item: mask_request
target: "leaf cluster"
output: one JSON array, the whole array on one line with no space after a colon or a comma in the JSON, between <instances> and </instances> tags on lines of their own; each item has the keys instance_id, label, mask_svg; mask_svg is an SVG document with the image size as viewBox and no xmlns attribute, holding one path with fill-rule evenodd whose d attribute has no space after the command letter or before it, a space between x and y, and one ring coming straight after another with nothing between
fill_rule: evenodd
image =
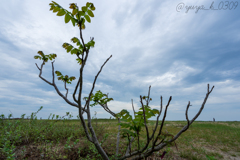
<instances>
[{"instance_id":1,"label":"leaf cluster","mask_svg":"<svg viewBox=\"0 0 240 160\"><path fill-rule=\"evenodd\" d=\"M55 71L55 74L58 74L56 75L61 77L58 77L58 80L62 80L62 81L67 83L70 84L72 83L70 82L68 82L74 80L77 78L73 77L68 78L68 75L65 75L65 77L62 75L60 71Z\"/></svg>"},{"instance_id":2,"label":"leaf cluster","mask_svg":"<svg viewBox=\"0 0 240 160\"><path fill-rule=\"evenodd\" d=\"M54 58L58 56L56 54L52 54L46 55L41 51L38 51L38 54L41 56L36 55L38 56L34 56L34 59L39 59L44 61L43 63L44 66L45 64L44 62L49 62L48 61L48 59L53 60L51 59L56 59Z\"/></svg>"},{"instance_id":3,"label":"leaf cluster","mask_svg":"<svg viewBox=\"0 0 240 160\"><path fill-rule=\"evenodd\" d=\"M94 17L93 11L95 10L94 4L89 2L86 3L86 6L83 6L80 10L79 8L75 3L71 3L69 8L72 9L72 12L70 12L63 8L57 3L53 1L49 4L51 8L49 9L52 10L54 14L55 13L57 12L57 16L64 16L65 14L65 23L67 23L71 20L73 26L78 25L80 29L84 29L86 28L85 24L85 20L86 21L90 23L91 23L91 21L90 17Z\"/></svg>"},{"instance_id":4,"label":"leaf cluster","mask_svg":"<svg viewBox=\"0 0 240 160\"><path fill-rule=\"evenodd\" d=\"M152 109L148 106L147 105L143 105L142 108L139 109L139 111L134 113L135 117L134 120L132 117L129 112L125 109L124 109L116 115L116 117L121 119L124 122L117 123L124 129L121 129L121 133L123 138L126 137L128 137L128 135L135 137L141 132L142 127L146 126L145 125L144 116L145 113L146 123L150 122L148 120L148 119L157 114L159 114L159 111L156 109ZM143 99L147 98L147 96L144 96ZM143 112L143 108L144 106L144 110ZM150 100L152 100L151 98Z\"/></svg>"},{"instance_id":5,"label":"leaf cluster","mask_svg":"<svg viewBox=\"0 0 240 160\"><path fill-rule=\"evenodd\" d=\"M99 105L103 105L107 103L108 102L112 101L114 99L112 98L108 98L107 94L103 94L100 90L98 91L96 91L96 93L91 95L90 100L91 101L95 102L94 103L90 105L92 107L99 104ZM83 99L88 100L88 97L84 97ZM105 97L107 98L104 98Z\"/></svg>"},{"instance_id":6,"label":"leaf cluster","mask_svg":"<svg viewBox=\"0 0 240 160\"><path fill-rule=\"evenodd\" d=\"M75 3L71 3L69 8L72 9L72 13L63 8L57 3L53 1L49 4L50 6L50 10L54 11L53 12L53 13L57 12L57 16L64 16L65 14L65 23L69 23L70 19L74 27L77 24L82 27L79 29L85 29L85 18L89 23L91 22L90 17L94 17L93 11L95 10L93 3L86 2L86 6L83 6L81 11L79 8ZM65 49L67 53L76 54L78 57L76 60L79 65L82 65L83 61L83 59L79 57L79 56L79 55L83 55L84 51L89 51L90 47L94 47L95 43L94 39L92 38L88 43L84 44L82 44L80 40L76 37L74 37L70 40L78 46L76 48L72 45L68 43L63 43L62 47ZM50 59L51 60L58 56L55 54L45 55L42 51L38 51L39 56L34 56L35 60L36 59L44 60L43 65ZM70 80L71 81L76 79L77 78L73 77L68 78L68 75L63 76L60 71L55 71L55 75L56 73L58 77L58 80L62 80L64 82L68 82L66 83L71 84Z\"/></svg>"},{"instance_id":7,"label":"leaf cluster","mask_svg":"<svg viewBox=\"0 0 240 160\"><path fill-rule=\"evenodd\" d=\"M38 56L34 56L35 59L39 59L44 61L43 64L44 66L46 61L47 63L49 58L51 61L52 59L56 59L54 58L58 56L56 54L52 54L46 55L41 51L38 51L38 54L41 56L36 55ZM77 78L73 77L68 78L68 75L65 75L65 77L62 75L60 71L55 71L55 74L58 74L56 75L61 77L58 77L58 80L62 80L63 82L67 82L69 84L70 84L72 83L68 81L76 80L75 79Z\"/></svg>"},{"instance_id":8,"label":"leaf cluster","mask_svg":"<svg viewBox=\"0 0 240 160\"><path fill-rule=\"evenodd\" d=\"M65 44L64 42L62 46L66 51L67 53L71 52L72 56L74 54L78 55L76 56L82 55L85 50L85 49L86 46L86 50L88 50L91 48L89 47L94 47L95 43L95 42L92 38L86 45L85 43L85 47L84 47L80 41L77 37L74 37L70 40L78 46L78 48L74 48L71 44L65 42ZM80 58L75 59L77 60L77 62L81 65L82 63L82 59Z\"/></svg>"}]
</instances>

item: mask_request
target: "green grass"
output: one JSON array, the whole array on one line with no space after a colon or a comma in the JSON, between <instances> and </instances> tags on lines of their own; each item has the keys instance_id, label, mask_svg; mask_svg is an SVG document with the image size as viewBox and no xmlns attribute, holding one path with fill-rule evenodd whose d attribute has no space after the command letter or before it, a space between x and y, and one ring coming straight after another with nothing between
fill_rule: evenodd
<instances>
[{"instance_id":1,"label":"green grass","mask_svg":"<svg viewBox=\"0 0 240 160\"><path fill-rule=\"evenodd\" d=\"M94 146L94 145L87 141L84 131L79 120L69 120L70 117L60 120L56 120L53 116L46 120L38 120L35 112L31 116L28 120L23 118L16 120L11 120L11 114L7 119L3 114L0 120L0 159L37 159L95 159L97 160L101 158ZM164 159L180 159L199 160L230 159L230 157L238 159L240 158L240 122L209 122L197 121L192 124L189 129L185 132L175 141L179 150L177 150L174 143L170 144L158 152L156 152L150 157L159 159L160 156L163 151L168 151ZM116 137L118 129L117 120L113 119L102 119L92 118L92 124L98 138L107 154L114 159L116 148ZM186 125L186 121L166 121L163 128L163 131L167 131L175 135L180 131L182 127ZM124 154L126 149L127 139L121 139L120 148L120 154ZM140 144L143 146L146 141L146 133L144 130L140 136ZM151 134L154 121L150 121L149 126L150 135ZM137 144L135 141L132 145L136 150ZM158 130L160 127L161 123L159 123Z\"/></svg>"}]
</instances>

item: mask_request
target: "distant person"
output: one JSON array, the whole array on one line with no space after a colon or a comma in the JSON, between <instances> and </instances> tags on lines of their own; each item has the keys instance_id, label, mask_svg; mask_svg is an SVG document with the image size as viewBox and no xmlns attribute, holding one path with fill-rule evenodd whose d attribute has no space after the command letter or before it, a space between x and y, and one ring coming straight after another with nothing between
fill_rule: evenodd
<instances>
[{"instance_id":1,"label":"distant person","mask_svg":"<svg viewBox=\"0 0 240 160\"><path fill-rule=\"evenodd\" d=\"M215 122L215 118L213 118L213 122Z\"/></svg>"}]
</instances>

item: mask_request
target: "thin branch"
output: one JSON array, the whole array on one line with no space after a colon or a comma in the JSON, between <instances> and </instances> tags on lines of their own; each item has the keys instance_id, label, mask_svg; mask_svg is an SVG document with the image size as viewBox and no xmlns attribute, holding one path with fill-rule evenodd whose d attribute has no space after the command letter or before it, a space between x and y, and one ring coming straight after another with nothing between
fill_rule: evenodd
<instances>
[{"instance_id":1,"label":"thin branch","mask_svg":"<svg viewBox=\"0 0 240 160\"><path fill-rule=\"evenodd\" d=\"M69 101L58 89L55 83L54 69L54 65L53 64L55 61L52 61L54 62L50 62L52 63L52 72L53 80L52 80L53 82L51 83L49 82L41 76L42 72L43 65L44 61L43 64L42 62L41 69L37 66L37 63L36 65L40 71L39 77L46 82L51 85L54 86L55 89L60 96L69 104L78 108L79 109L79 113L81 113L81 114L79 114L81 120L84 122L84 117L83 119L82 114L82 110L87 113L87 109L86 111L85 109L80 106L82 105L76 104L75 104ZM90 137L87 129L85 124L83 122L82 124L83 125L87 138L90 139L88 140L92 142L92 141L91 137Z\"/></svg>"},{"instance_id":2,"label":"thin branch","mask_svg":"<svg viewBox=\"0 0 240 160\"><path fill-rule=\"evenodd\" d=\"M129 144L126 152L125 151L125 155L128 155L131 148L131 145L135 138L133 137L131 137L131 140ZM135 134L135 131L134 132Z\"/></svg>"},{"instance_id":3,"label":"thin branch","mask_svg":"<svg viewBox=\"0 0 240 160\"><path fill-rule=\"evenodd\" d=\"M66 97L67 99L68 89L67 87L66 89L66 80L65 82L65 89L67 90L65 98Z\"/></svg>"},{"instance_id":4,"label":"thin branch","mask_svg":"<svg viewBox=\"0 0 240 160\"><path fill-rule=\"evenodd\" d=\"M134 116L134 120L135 118L135 114L136 114L133 103L133 99L131 99L132 103L132 105Z\"/></svg>"},{"instance_id":5,"label":"thin branch","mask_svg":"<svg viewBox=\"0 0 240 160\"><path fill-rule=\"evenodd\" d=\"M109 113L114 117L116 117L116 114L109 109L107 103L105 104L100 104L99 100L98 102L97 100L98 104L99 104L103 107L105 111ZM107 99L108 97L108 92L107 94Z\"/></svg>"},{"instance_id":6,"label":"thin branch","mask_svg":"<svg viewBox=\"0 0 240 160\"><path fill-rule=\"evenodd\" d=\"M129 145L128 146L132 145L131 144L131 141L129 137L129 136L128 132L127 134ZM131 156L131 147L129 147L130 153ZM127 147L127 149L128 149L128 148Z\"/></svg>"},{"instance_id":7,"label":"thin branch","mask_svg":"<svg viewBox=\"0 0 240 160\"><path fill-rule=\"evenodd\" d=\"M87 60L88 57L89 51L90 48L87 49L85 48L86 51L86 56L85 56L85 59L84 60L82 55L82 60L84 61L84 66ZM90 41L93 41L94 40L94 37L90 38ZM83 42L84 43L84 42ZM85 46L84 47L85 47Z\"/></svg>"},{"instance_id":8,"label":"thin branch","mask_svg":"<svg viewBox=\"0 0 240 160\"><path fill-rule=\"evenodd\" d=\"M107 62L112 56L112 54L104 63L101 67L98 73L95 77L92 88L89 94L88 100L87 100L85 105L89 106L90 99L90 95L91 96L95 86L96 81L98 76L102 70L102 69Z\"/></svg>"},{"instance_id":9,"label":"thin branch","mask_svg":"<svg viewBox=\"0 0 240 160\"><path fill-rule=\"evenodd\" d=\"M110 113L113 117L116 117L116 114L109 109L106 102L106 104L100 104L99 101L97 101L103 108L106 112Z\"/></svg>"},{"instance_id":10,"label":"thin branch","mask_svg":"<svg viewBox=\"0 0 240 160\"><path fill-rule=\"evenodd\" d=\"M161 133L164 122L166 117L167 111L167 109L170 104L170 102L172 98L172 96L170 96L168 103L166 106L165 112L164 115L161 126L159 132L159 133L156 138L153 144L154 147L158 139L158 137ZM155 150L155 146L154 148L151 148L144 152L144 154L141 154L140 158L147 157L144 155L148 155L148 156L152 154L152 152L156 151ZM139 150L132 153L132 156L136 155L143 152L146 148L145 147L149 145L147 143L146 145L143 149L139 151ZM129 153L128 155L126 155L123 157L121 157L121 160L130 157ZM132 159L136 159L138 158L134 158ZM161 105L162 107L162 104Z\"/></svg>"},{"instance_id":11,"label":"thin branch","mask_svg":"<svg viewBox=\"0 0 240 160\"><path fill-rule=\"evenodd\" d=\"M189 102L186 109L185 116L186 114L187 125L186 129L182 132L185 132L189 127L190 123L188 117L188 110L191 105L190 104L190 100Z\"/></svg>"},{"instance_id":12,"label":"thin branch","mask_svg":"<svg viewBox=\"0 0 240 160\"><path fill-rule=\"evenodd\" d=\"M129 152L131 149L131 145L135 138L133 137L131 137L131 140L129 144L128 143L128 147L125 153L125 155L129 154ZM135 117L135 112L136 114L133 104L133 99L132 102L132 106L134 114L134 119ZM135 131L134 132L135 134Z\"/></svg>"},{"instance_id":13,"label":"thin branch","mask_svg":"<svg viewBox=\"0 0 240 160\"><path fill-rule=\"evenodd\" d=\"M208 90L206 91L208 91L205 97L201 107L198 112L194 117L189 123L189 126L196 120L201 113L205 105L208 98L208 97L212 91L214 87L214 85L211 90L210 92L209 89L209 83L208 85ZM188 126L187 124L186 126L184 126L180 132L171 140L170 139L171 142L175 140L185 131Z\"/></svg>"},{"instance_id":14,"label":"thin branch","mask_svg":"<svg viewBox=\"0 0 240 160\"><path fill-rule=\"evenodd\" d=\"M84 47L82 55L82 60L83 60L82 63L80 70L80 77L77 85L75 89L76 92L77 89L79 84L78 104L80 107L81 103L81 97L82 91L83 75L83 69L85 65L85 61L83 59L84 54L85 48L85 44ZM92 133L90 128L91 128L91 125L89 125L90 122L91 124L91 120L89 123L89 120L88 121L88 128L87 127L85 121L83 117L83 114L81 109L79 109L79 114L83 128L84 128L84 131L89 141L91 141L93 144L95 141L93 134L92 135L92 137L90 137L88 130L89 127L91 133ZM81 22L79 27L80 29L80 37L84 45L84 42L82 37ZM88 120L90 116L91 116L90 113L89 107L87 107L87 112L86 112L87 114ZM86 107L87 106L84 106L84 110Z\"/></svg>"},{"instance_id":15,"label":"thin branch","mask_svg":"<svg viewBox=\"0 0 240 160\"><path fill-rule=\"evenodd\" d=\"M144 119L144 123L147 134L147 145L146 143L145 147L143 147L141 151L145 150L147 147L149 143L149 133L146 121L146 114L144 106L142 100L142 96L140 96L140 101L142 105ZM149 92L150 90L151 85L149 88Z\"/></svg>"},{"instance_id":16,"label":"thin branch","mask_svg":"<svg viewBox=\"0 0 240 160\"><path fill-rule=\"evenodd\" d=\"M162 143L165 139L164 137L158 144L155 145L157 146Z\"/></svg>"},{"instance_id":17,"label":"thin branch","mask_svg":"<svg viewBox=\"0 0 240 160\"><path fill-rule=\"evenodd\" d=\"M85 112L82 112L82 116L84 113ZM84 110L86 107L85 105Z\"/></svg>"},{"instance_id":18,"label":"thin branch","mask_svg":"<svg viewBox=\"0 0 240 160\"><path fill-rule=\"evenodd\" d=\"M166 106L164 115L162 121L160 129L158 134L154 142L154 146L153 144L154 147L158 139L158 136L162 135L161 134L161 133L165 119L166 118L167 110L171 100L172 100L172 96L170 96L168 103Z\"/></svg>"},{"instance_id":19,"label":"thin branch","mask_svg":"<svg viewBox=\"0 0 240 160\"><path fill-rule=\"evenodd\" d=\"M149 89L148 96L147 105L148 107L150 100L150 92L151 86L150 84Z\"/></svg>"},{"instance_id":20,"label":"thin branch","mask_svg":"<svg viewBox=\"0 0 240 160\"><path fill-rule=\"evenodd\" d=\"M85 46L84 40L82 36L82 34L81 23L79 23L80 33L80 37L82 41L84 49L83 48L83 53L86 47ZM83 58L82 57L82 59L83 59Z\"/></svg>"},{"instance_id":21,"label":"thin branch","mask_svg":"<svg viewBox=\"0 0 240 160\"><path fill-rule=\"evenodd\" d=\"M78 103L77 99L75 97L76 92L80 83L80 76L77 83L77 84L74 90L73 97L74 101L77 103Z\"/></svg>"},{"instance_id":22,"label":"thin branch","mask_svg":"<svg viewBox=\"0 0 240 160\"><path fill-rule=\"evenodd\" d=\"M120 135L120 131L121 127L119 124L118 129L117 139L116 150L116 157L118 155L119 149ZM121 122L119 117L118 119L118 123L120 123Z\"/></svg>"},{"instance_id":23,"label":"thin branch","mask_svg":"<svg viewBox=\"0 0 240 160\"><path fill-rule=\"evenodd\" d=\"M105 62L101 67L98 73L95 77L91 91L89 94L89 96L85 104L85 105L87 108L88 113L87 111L88 125L88 127L92 135L93 142L96 148L101 155L101 156L106 158L107 160L108 158L108 157L104 150L103 149L100 145L96 136L94 129L92 127L91 122L90 107L89 108L90 100L90 96L91 96L95 86L96 81L98 76L102 70L103 67L112 56L112 54Z\"/></svg>"},{"instance_id":24,"label":"thin branch","mask_svg":"<svg viewBox=\"0 0 240 160\"><path fill-rule=\"evenodd\" d=\"M80 108L79 111L79 116L81 120L82 125L84 129L85 135L86 135L88 140L93 143L94 141L92 137L90 137L87 126L86 125L85 121L83 117L83 114Z\"/></svg>"},{"instance_id":25,"label":"thin branch","mask_svg":"<svg viewBox=\"0 0 240 160\"><path fill-rule=\"evenodd\" d=\"M55 89L58 94L69 104L75 107L79 108L78 104L73 103L71 102L60 92L55 83L54 69L54 65L52 64L56 61L54 60L52 63L51 61L52 65L52 70L53 80L52 80L53 82L51 83L41 76L42 72L42 71L44 60L41 66L41 67L40 69L36 63L35 63L38 69L40 70L39 77L44 81L50 85L52 85ZM84 112L86 112L86 110L81 107Z\"/></svg>"},{"instance_id":26,"label":"thin branch","mask_svg":"<svg viewBox=\"0 0 240 160\"><path fill-rule=\"evenodd\" d=\"M38 66L37 63L35 63L38 69L40 70L39 77L43 80L50 85L54 85L48 81L42 77L41 77L43 65L44 64L44 60L41 66L41 70ZM55 61L55 60L52 62L51 61L52 65Z\"/></svg>"},{"instance_id":27,"label":"thin branch","mask_svg":"<svg viewBox=\"0 0 240 160\"><path fill-rule=\"evenodd\" d=\"M177 135L175 135L173 139L170 140L166 143L162 143L156 146L152 149L152 148L147 150L144 154L141 155L141 159L142 158L146 157L150 155L155 151L158 151L165 147L166 145L167 147L167 143L170 143L174 141L185 131L188 126L188 124L182 128ZM207 92L206 97L205 97L201 107L199 110L199 111L191 121L190 123L189 121L189 126L196 120L201 113L203 109L208 98L208 97L212 91L214 87L214 85L210 91L209 90L209 85L208 83L208 88ZM136 151L132 153L132 155L136 155L138 152ZM121 158L124 158L122 159L127 158L131 156L128 155ZM190 104L190 102L188 106L189 108Z\"/></svg>"},{"instance_id":28,"label":"thin branch","mask_svg":"<svg viewBox=\"0 0 240 160\"><path fill-rule=\"evenodd\" d=\"M85 49L86 48L84 42L82 35L81 25L81 21L79 24L80 36L80 38L83 44L84 49L83 47L82 58L82 64L80 70L80 76L79 81L78 81L80 85L79 88L78 101L78 105L81 106L81 97L82 91L83 75L83 69L85 65L85 62L83 58ZM88 118L90 115L90 111L88 107L87 108L87 112L88 110L87 114ZM85 121L82 121L82 123L85 128L86 126ZM83 114L81 110L79 112L79 116L82 116L82 113ZM86 131L84 132L89 133L87 132L89 131L84 128ZM82 117L81 119L81 120L84 118ZM77 90L77 88L74 89ZM78 88L78 85L77 86Z\"/></svg>"},{"instance_id":29,"label":"thin branch","mask_svg":"<svg viewBox=\"0 0 240 160\"><path fill-rule=\"evenodd\" d=\"M154 128L151 138L150 136L150 139L153 139L153 143L152 148L154 147L154 136L157 129L159 120L162 110L162 96L160 97L161 101L160 104L161 102L160 107L160 108L158 116L156 121L157 121L155 126L155 130Z\"/></svg>"}]
</instances>

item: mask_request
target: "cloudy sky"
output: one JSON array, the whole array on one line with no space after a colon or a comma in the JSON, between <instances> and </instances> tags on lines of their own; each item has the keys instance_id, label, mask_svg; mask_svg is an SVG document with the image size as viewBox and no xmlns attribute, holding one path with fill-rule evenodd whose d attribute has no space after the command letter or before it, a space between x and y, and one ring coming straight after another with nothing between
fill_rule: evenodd
<instances>
[{"instance_id":1,"label":"cloudy sky","mask_svg":"<svg viewBox=\"0 0 240 160\"><path fill-rule=\"evenodd\" d=\"M214 118L218 121L240 121L240 26L240 6L235 2L222 4L219 0L212 2L206 0L194 1L186 0L182 1L176 0L169 1L165 0L120 0L116 1L106 0L92 0L96 8L91 23L86 23L86 28L83 32L84 41L89 41L91 36L95 38L95 47L91 49L84 72L83 97L87 96L91 89L93 81L101 66L111 54L112 58L107 62L98 78L94 92L101 90L115 100L107 104L111 110L116 113L124 109L132 112L131 98L137 110L140 106L139 96L148 94L149 87L151 84L151 95L152 100L149 107L159 109L160 101L160 96L163 96L163 103L165 108L170 96L172 97L166 120L185 120L185 110L189 100L192 105L189 110L190 119L197 113L207 92L207 84L215 87L209 97L204 109L197 120L208 121ZM8 115L12 113L15 118L19 117L23 114L29 115L43 106L42 110L37 114L38 118L47 118L51 113L63 116L67 112L71 112L75 118L78 113L77 108L69 105L59 96L54 88L39 78L39 71L35 63L40 67L42 60L32 58L41 50L46 54L56 53L57 57L54 63L54 69L59 71L64 75L79 77L79 65L76 61L76 56L66 52L62 46L64 42L71 43L70 39L79 35L78 27L73 27L71 23L65 24L64 17L59 17L50 10L49 3L52 1L26 0L19 1L7 0L0 7L0 92L0 114ZM52 73L51 60L44 65L42 76L52 83ZM110 118L111 115L106 112L99 106L91 108L91 117L97 111L97 118ZM56 0L60 5L70 11L69 3L76 3L80 7L86 4L87 0L73 1ZM78 80L74 80L71 84L66 84L69 90L68 99L74 103L72 95ZM58 81L55 75L55 82L62 94L66 93L63 81ZM190 6L201 7L198 11L194 9L186 9ZM209 10L211 5L214 9Z\"/></svg>"}]
</instances>

